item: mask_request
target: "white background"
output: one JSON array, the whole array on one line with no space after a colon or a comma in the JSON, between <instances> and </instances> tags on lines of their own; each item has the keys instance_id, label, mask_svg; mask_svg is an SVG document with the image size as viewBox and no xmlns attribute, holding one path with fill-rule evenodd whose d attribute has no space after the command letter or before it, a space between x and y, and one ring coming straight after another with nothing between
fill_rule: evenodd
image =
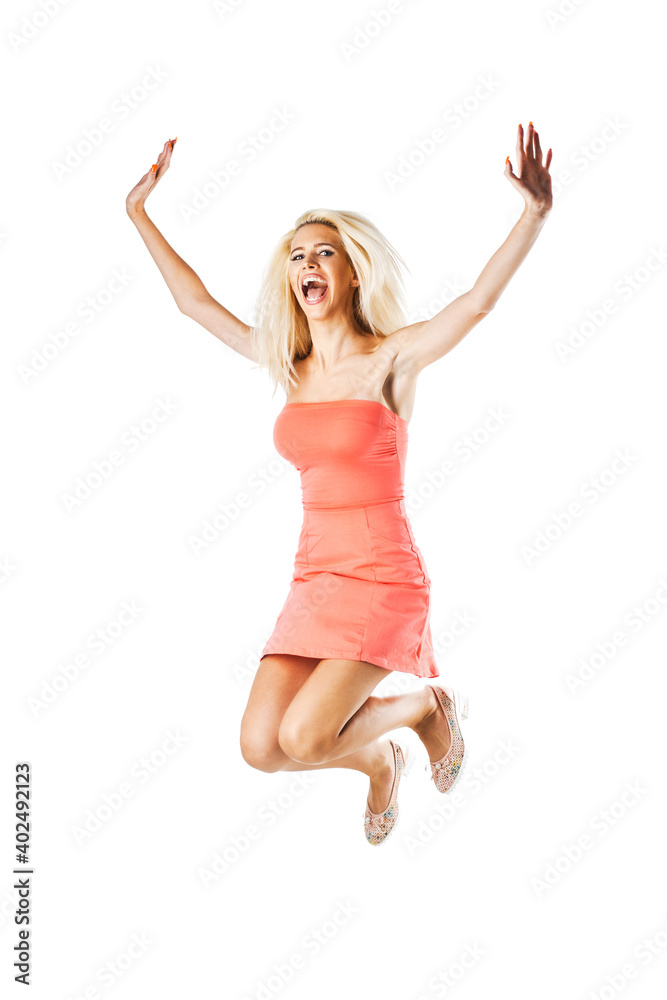
<instances>
[{"instance_id":1,"label":"white background","mask_svg":"<svg viewBox=\"0 0 667 1000\"><path fill-rule=\"evenodd\" d=\"M72 2L5 3L2 14L4 103L0 258L3 285L1 609L3 625L0 976L13 980L14 766L23 759L33 764L32 980L34 997L382 998L400 1000L438 997L655 998L666 980L664 675L667 592L665 511L665 349L664 52L654 3L554 3L280 3ZM264 266L278 238L310 207L344 208L368 214L406 260L412 320L428 317L469 286L517 220L524 202L503 174L507 154L516 166L516 126L532 120L553 154L554 207L535 245L492 312L453 352L422 372L410 433L406 489L425 498L407 509L433 582L431 624L442 681L470 693L470 774L456 802L438 794L420 763L401 788L401 822L386 845L372 849L363 834L366 776L336 768L307 775L256 772L240 757L239 726L260 652L287 594L301 520L299 476L274 451L271 428L285 398L255 366L180 313L125 210L125 197L170 138L178 136L171 168L147 203L150 217L221 303L249 323ZM244 491L252 501L196 555L191 539ZM116 448L125 460L70 510L64 499ZM440 126L447 137L397 186L387 179ZM128 436L163 400L172 410L132 451ZM76 162L71 153L106 117L112 125ZM410 689L424 682L395 673L375 693ZM231 158L243 164L225 189L210 182ZM448 458L458 471L429 492L428 483ZM265 133L277 108L293 118L279 135ZM267 140L252 161L241 150L260 132ZM483 429L492 409L507 414L499 430ZM203 883L217 856L228 858L227 870ZM111 639L100 654L89 645L98 628ZM457 614L475 620L457 637L450 631ZM459 451L466 433L478 444L469 461ZM92 322L79 311L89 296L97 303ZM568 524L562 515L575 502L581 515Z\"/></svg>"}]
</instances>

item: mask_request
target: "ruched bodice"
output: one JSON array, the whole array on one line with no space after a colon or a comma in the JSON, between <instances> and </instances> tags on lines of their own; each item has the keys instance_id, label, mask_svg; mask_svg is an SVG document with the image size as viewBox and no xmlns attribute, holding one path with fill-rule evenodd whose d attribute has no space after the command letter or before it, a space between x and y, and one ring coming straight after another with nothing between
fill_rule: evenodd
<instances>
[{"instance_id":1,"label":"ruched bodice","mask_svg":"<svg viewBox=\"0 0 667 1000\"><path fill-rule=\"evenodd\" d=\"M380 402L360 399L321 402L287 403L274 424L274 443L278 453L298 469L301 478L302 500L305 509L351 509L404 498L404 479L408 440L408 423Z\"/></svg>"}]
</instances>

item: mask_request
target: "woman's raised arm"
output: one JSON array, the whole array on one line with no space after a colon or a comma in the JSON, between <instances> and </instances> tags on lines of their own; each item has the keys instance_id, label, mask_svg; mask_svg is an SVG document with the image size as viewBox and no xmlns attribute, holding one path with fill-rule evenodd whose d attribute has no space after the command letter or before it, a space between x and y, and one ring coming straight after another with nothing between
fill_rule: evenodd
<instances>
[{"instance_id":1,"label":"woman's raised arm","mask_svg":"<svg viewBox=\"0 0 667 1000\"><path fill-rule=\"evenodd\" d=\"M212 297L197 274L173 249L146 213L145 200L169 167L175 139L166 142L156 164L141 179L128 195L126 201L126 212L138 231L164 279L180 311L200 324L228 346L249 359L256 360L250 335L250 328Z\"/></svg>"},{"instance_id":2,"label":"woman's raised arm","mask_svg":"<svg viewBox=\"0 0 667 1000\"><path fill-rule=\"evenodd\" d=\"M460 295L429 320L419 322L394 332L385 339L385 349L393 360L393 374L416 375L425 367L440 359L457 345L495 306L500 296L534 244L552 208L552 189L549 168L552 158L552 148L548 150L544 166L538 134L530 121L525 151L523 147L523 127L519 124L517 140L517 162L521 176L515 175L508 155L504 174L523 196L525 205L523 213L500 248L496 251L485 266L471 289Z\"/></svg>"}]
</instances>

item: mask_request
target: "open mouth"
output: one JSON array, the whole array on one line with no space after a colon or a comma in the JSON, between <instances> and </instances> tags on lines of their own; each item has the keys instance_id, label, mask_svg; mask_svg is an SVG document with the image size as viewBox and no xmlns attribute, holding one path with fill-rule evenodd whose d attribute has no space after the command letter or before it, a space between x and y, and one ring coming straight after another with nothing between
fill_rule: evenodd
<instances>
[{"instance_id":1,"label":"open mouth","mask_svg":"<svg viewBox=\"0 0 667 1000\"><path fill-rule=\"evenodd\" d=\"M315 276L306 276L301 286L303 295L306 302L310 304L316 304L322 301L326 295L328 290L328 284L322 278Z\"/></svg>"}]
</instances>

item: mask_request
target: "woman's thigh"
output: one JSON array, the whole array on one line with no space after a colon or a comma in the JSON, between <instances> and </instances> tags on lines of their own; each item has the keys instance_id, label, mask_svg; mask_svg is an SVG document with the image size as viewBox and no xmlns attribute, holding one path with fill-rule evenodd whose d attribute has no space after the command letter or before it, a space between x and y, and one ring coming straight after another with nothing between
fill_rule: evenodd
<instances>
[{"instance_id":1,"label":"woman's thigh","mask_svg":"<svg viewBox=\"0 0 667 1000\"><path fill-rule=\"evenodd\" d=\"M288 755L297 747L307 751L328 750L349 720L367 700L375 687L392 672L369 662L339 659L322 659L297 690L285 709L279 731L279 742Z\"/></svg>"},{"instance_id":2,"label":"woman's thigh","mask_svg":"<svg viewBox=\"0 0 667 1000\"><path fill-rule=\"evenodd\" d=\"M316 658L287 654L269 654L261 660L254 679L241 723L240 743L244 759L256 767L271 769L273 762L277 763L285 757L278 741L278 733L285 711L297 693L310 676L321 660Z\"/></svg>"}]
</instances>

